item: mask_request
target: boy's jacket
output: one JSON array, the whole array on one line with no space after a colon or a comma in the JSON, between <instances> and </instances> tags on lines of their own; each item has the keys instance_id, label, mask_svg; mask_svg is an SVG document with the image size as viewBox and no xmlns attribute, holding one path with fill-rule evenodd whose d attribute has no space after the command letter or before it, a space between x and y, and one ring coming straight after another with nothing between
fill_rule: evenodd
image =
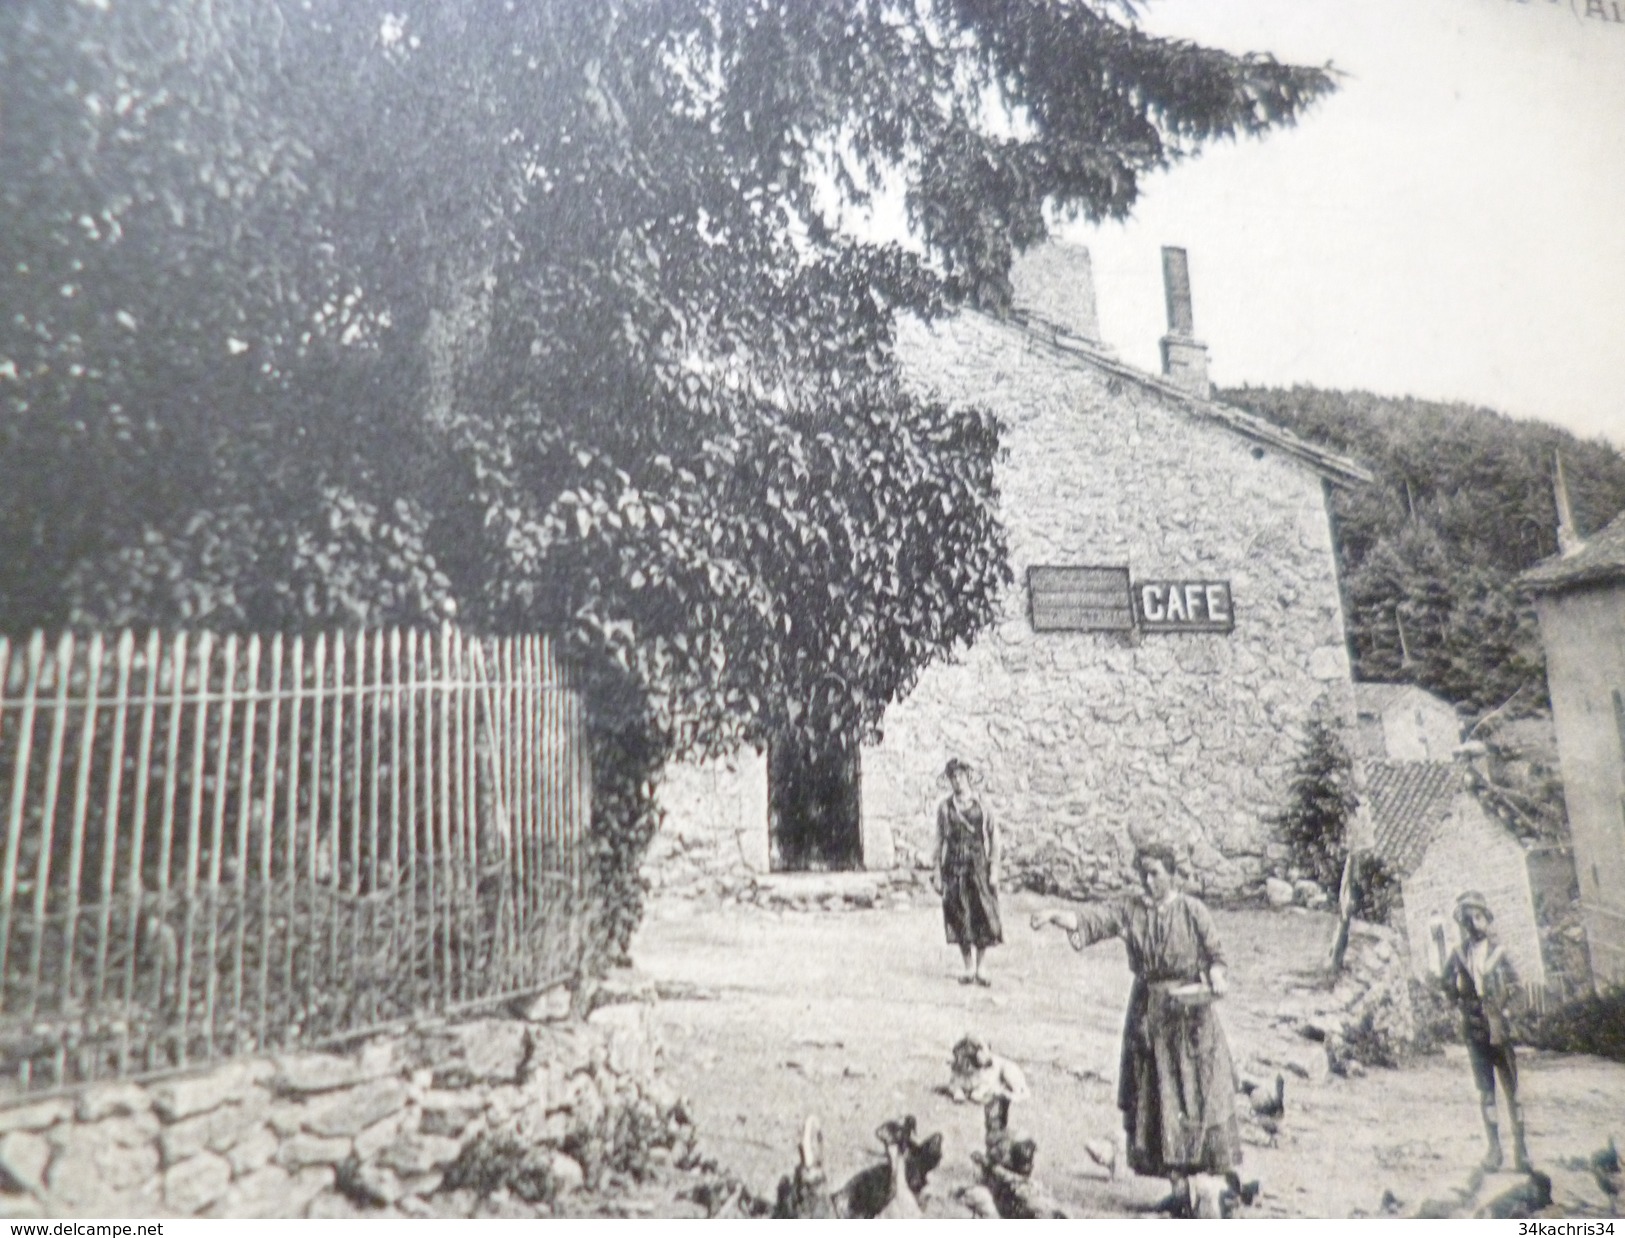
<instances>
[{"instance_id":1,"label":"boy's jacket","mask_svg":"<svg viewBox=\"0 0 1625 1238\"><path fill-rule=\"evenodd\" d=\"M1519 982L1512 962L1499 945L1493 945L1484 963L1479 983L1475 984L1463 947L1458 946L1450 956L1443 977L1444 988L1461 1012L1463 1033L1466 1039L1498 1046L1512 1042L1511 1026L1512 1010L1520 995Z\"/></svg>"}]
</instances>

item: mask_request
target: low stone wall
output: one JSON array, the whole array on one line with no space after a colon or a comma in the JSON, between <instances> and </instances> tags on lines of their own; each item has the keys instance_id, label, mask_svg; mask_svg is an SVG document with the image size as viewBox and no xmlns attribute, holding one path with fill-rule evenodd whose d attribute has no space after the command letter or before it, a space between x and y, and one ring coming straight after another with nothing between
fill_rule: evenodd
<instances>
[{"instance_id":1,"label":"low stone wall","mask_svg":"<svg viewBox=\"0 0 1625 1238\"><path fill-rule=\"evenodd\" d=\"M740 847L732 823L702 813L682 814L668 811L667 819L652 841L640 870L652 899L752 905L775 909L814 910L864 909L909 903L916 898L932 896L929 885L930 868L901 865L881 870L828 873L774 873L766 871L765 855L753 863Z\"/></svg>"},{"instance_id":2,"label":"low stone wall","mask_svg":"<svg viewBox=\"0 0 1625 1238\"><path fill-rule=\"evenodd\" d=\"M113 1083L0 1111L0 1212L12 1216L109 1217L168 1216L243 1217L468 1216L478 1203L476 1192L448 1201L483 1148L523 1145L550 1198L596 1188L625 1158L616 1141L635 1137L653 1161L680 1162L693 1155L694 1134L681 1101L652 1076L656 1046L645 1003L604 1005L582 1023L553 1017L558 1004L541 1001L532 1019L494 1018L426 1026L372 1041L352 1054L310 1054L234 1061L201 1074L149 1083Z\"/></svg>"}]
</instances>

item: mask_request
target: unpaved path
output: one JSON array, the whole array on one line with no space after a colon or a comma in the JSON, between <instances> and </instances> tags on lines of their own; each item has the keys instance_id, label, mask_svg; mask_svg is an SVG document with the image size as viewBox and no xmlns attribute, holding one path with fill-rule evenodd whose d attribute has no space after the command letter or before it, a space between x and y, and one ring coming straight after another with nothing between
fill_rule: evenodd
<instances>
[{"instance_id":1,"label":"unpaved path","mask_svg":"<svg viewBox=\"0 0 1625 1238\"><path fill-rule=\"evenodd\" d=\"M1038 1176L1082 1215L1121 1216L1150 1211L1167 1189L1163 1182L1129 1177L1114 1183L1083 1153L1084 1140L1110 1136L1119 1126L1114 1089L1120 1028L1130 980L1120 945L1108 942L1076 954L1060 933L1033 934L1026 919L1043 901L1021 894L1005 901L1007 944L991 953L992 989L959 986L957 953L943 944L939 911L929 905L868 911L794 912L656 902L634 946L634 960L663 992L657 1008L668 1074L692 1100L703 1143L714 1158L769 1198L780 1175L791 1167L802 1120L811 1112L822 1119L831 1174L839 1180L879 1157L874 1130L884 1120L912 1112L927 1132L943 1131L946 1156L931 1184L927 1213L964 1216L951 1194L974 1179L969 1153L982 1144L981 1113L942 1096L949 1048L965 1032L978 1032L1024 1068L1034 1097L1014 1111L1013 1124L1039 1141ZM1254 1215L1337 1217L1378 1212L1385 1188L1411 1208L1464 1178L1482 1151L1477 1105L1463 1053L1458 1049L1408 1068L1316 1083L1288 1075L1286 1119L1275 1148L1248 1124L1244 1175L1263 1180L1264 1196ZM1530 1141L1537 1163L1553 1172L1562 1213L1595 1216L1608 1205L1587 1174L1563 1166L1603 1146L1611 1128L1625 1136L1625 1066L1591 1058L1530 1053L1521 1056ZM1217 913L1232 962L1233 991L1221 1009L1238 1066L1280 1054L1283 1037L1270 1018L1287 987L1320 957L1331 928L1325 916L1245 911Z\"/></svg>"}]
</instances>

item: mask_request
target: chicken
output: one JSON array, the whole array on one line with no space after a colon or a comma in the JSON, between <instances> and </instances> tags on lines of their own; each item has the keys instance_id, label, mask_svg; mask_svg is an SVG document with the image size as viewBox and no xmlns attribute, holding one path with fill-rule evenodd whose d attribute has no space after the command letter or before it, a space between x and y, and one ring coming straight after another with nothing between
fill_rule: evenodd
<instances>
[{"instance_id":1,"label":"chicken","mask_svg":"<svg viewBox=\"0 0 1625 1238\"><path fill-rule=\"evenodd\" d=\"M987 1042L975 1036L966 1035L953 1048L950 1063L952 1073L945 1092L953 1101L983 1104L993 1096L1002 1094L1013 1100L1025 1100L1029 1094L1024 1074L1016 1063L995 1053Z\"/></svg>"},{"instance_id":2,"label":"chicken","mask_svg":"<svg viewBox=\"0 0 1625 1238\"><path fill-rule=\"evenodd\" d=\"M1533 1169L1522 1182L1498 1195L1479 1208L1476 1215L1482 1218L1505 1219L1526 1219L1538 1215L1553 1204L1552 1181L1549 1175Z\"/></svg>"},{"instance_id":3,"label":"chicken","mask_svg":"<svg viewBox=\"0 0 1625 1238\"><path fill-rule=\"evenodd\" d=\"M1016 1139L1009 1129L1009 1097L996 1096L984 1106L986 1152L972 1154L982 1171L982 1185L987 1191L999 1216L1006 1219L1068 1219L1070 1214L1032 1175L1036 1154L1036 1142L1031 1139Z\"/></svg>"},{"instance_id":4,"label":"chicken","mask_svg":"<svg viewBox=\"0 0 1625 1238\"><path fill-rule=\"evenodd\" d=\"M1252 1119L1266 1135L1268 1147L1277 1147L1283 1124L1285 1108L1284 1098L1285 1086L1284 1076L1278 1073L1275 1077L1272 1091L1264 1092L1261 1085L1251 1080L1243 1081L1240 1088L1249 1098Z\"/></svg>"},{"instance_id":5,"label":"chicken","mask_svg":"<svg viewBox=\"0 0 1625 1238\"><path fill-rule=\"evenodd\" d=\"M890 1178L890 1191L884 1205L875 1215L877 1219L917 1219L923 1215L918 1198L908 1185L906 1165L909 1144L912 1140L914 1121L911 1117L902 1122L889 1122L880 1127L876 1132L886 1152Z\"/></svg>"},{"instance_id":6,"label":"chicken","mask_svg":"<svg viewBox=\"0 0 1625 1238\"><path fill-rule=\"evenodd\" d=\"M1071 1214L1044 1186L1030 1176L1031 1159L1026 1175L1000 1165L984 1167L984 1174L990 1185L990 1190L1000 1217L1007 1219L1071 1219ZM1032 1140L1020 1142L1031 1148Z\"/></svg>"},{"instance_id":7,"label":"chicken","mask_svg":"<svg viewBox=\"0 0 1625 1238\"><path fill-rule=\"evenodd\" d=\"M1258 1117L1279 1118L1283 1117L1285 1112L1284 1101L1285 1081L1283 1075L1277 1073L1275 1077L1273 1091L1260 1095L1260 1085L1251 1080L1242 1082L1242 1089L1249 1097L1253 1114Z\"/></svg>"},{"instance_id":8,"label":"chicken","mask_svg":"<svg viewBox=\"0 0 1625 1238\"><path fill-rule=\"evenodd\" d=\"M833 1195L836 1216L854 1219L873 1219L885 1205L891 1193L891 1169L889 1162L871 1166L855 1175ZM912 1114L896 1124L905 1143L904 1174L909 1191L917 1197L923 1193L929 1175L940 1164L942 1156L942 1135L938 1133L921 1142L915 1139L916 1122Z\"/></svg>"},{"instance_id":9,"label":"chicken","mask_svg":"<svg viewBox=\"0 0 1625 1238\"><path fill-rule=\"evenodd\" d=\"M1083 1147L1085 1152L1094 1163L1107 1169L1110 1181L1118 1180L1123 1164L1125 1150L1121 1138L1112 1139L1100 1138L1085 1141Z\"/></svg>"},{"instance_id":10,"label":"chicken","mask_svg":"<svg viewBox=\"0 0 1625 1238\"><path fill-rule=\"evenodd\" d=\"M773 1216L778 1219L834 1218L836 1214L831 1198L823 1163L823 1137L816 1117L810 1115L805 1121L799 1148L799 1161L793 1175L780 1180Z\"/></svg>"},{"instance_id":11,"label":"chicken","mask_svg":"<svg viewBox=\"0 0 1625 1238\"><path fill-rule=\"evenodd\" d=\"M1622 1170L1622 1161L1615 1137L1610 1136L1607 1147L1594 1154L1590 1159L1590 1168L1601 1190L1616 1204L1625 1190L1625 1174Z\"/></svg>"},{"instance_id":12,"label":"chicken","mask_svg":"<svg viewBox=\"0 0 1625 1238\"><path fill-rule=\"evenodd\" d=\"M1257 1179L1247 1182L1242 1182L1238 1174L1232 1170L1225 1174L1227 1189L1241 1205L1251 1207L1261 1194L1261 1183Z\"/></svg>"}]
</instances>

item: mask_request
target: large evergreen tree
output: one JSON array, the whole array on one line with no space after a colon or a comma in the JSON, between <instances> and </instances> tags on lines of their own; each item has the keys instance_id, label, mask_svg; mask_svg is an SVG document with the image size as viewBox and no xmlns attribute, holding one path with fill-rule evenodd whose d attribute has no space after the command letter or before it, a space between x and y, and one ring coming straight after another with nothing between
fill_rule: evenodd
<instances>
[{"instance_id":1,"label":"large evergreen tree","mask_svg":"<svg viewBox=\"0 0 1625 1238\"><path fill-rule=\"evenodd\" d=\"M1329 85L1327 74L1144 35L1125 4L1053 1L509 0L127 0L113 5L16 0L0 9L0 304L0 389L6 438L0 458L0 618L6 627L129 619L260 626L421 619L454 597L464 622L485 628L562 628L623 663L702 739L797 724L814 703L821 717L862 728L931 660L986 622L1005 568L992 508L993 420L905 393L890 350L893 315L960 300L1002 306L1011 251L1042 238L1052 211L1123 215L1147 174L1215 139L1287 122ZM920 254L856 241L833 224L887 179L903 187Z\"/></svg>"}]
</instances>

